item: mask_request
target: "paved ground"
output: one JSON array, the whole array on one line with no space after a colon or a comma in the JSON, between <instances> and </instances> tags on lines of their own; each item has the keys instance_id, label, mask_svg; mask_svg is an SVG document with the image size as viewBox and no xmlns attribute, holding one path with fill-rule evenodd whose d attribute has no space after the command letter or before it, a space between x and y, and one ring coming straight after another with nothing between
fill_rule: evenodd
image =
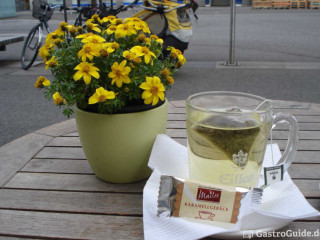
<instances>
[{"instance_id":1,"label":"paved ground","mask_svg":"<svg viewBox=\"0 0 320 240\"><path fill-rule=\"evenodd\" d=\"M194 34L186 54L188 62L175 77L175 85L167 94L169 100L184 99L191 94L202 91L217 90L227 90L247 92L273 99L312 102L320 103L320 41L320 32L316 26L320 21L320 10L253 10L247 7L237 7L236 60L240 62L240 67L223 67L219 62L225 62L228 58L229 25L230 9L206 7L198 10L199 21L194 23ZM43 127L65 120L59 109L45 99L42 93L33 87L35 79L41 74L51 78L50 73L45 71L43 65L34 66L28 71L21 70L18 60L21 54L22 44L13 44L8 46L7 52L0 52L0 146L14 139ZM29 12L21 12L16 18L0 19L0 34L7 34L11 33L26 35L36 22ZM55 29L59 22L63 20L63 15L57 11L50 22L50 26ZM75 14L67 16L71 21L75 18ZM128 13L122 17L132 14Z\"/></svg>"}]
</instances>

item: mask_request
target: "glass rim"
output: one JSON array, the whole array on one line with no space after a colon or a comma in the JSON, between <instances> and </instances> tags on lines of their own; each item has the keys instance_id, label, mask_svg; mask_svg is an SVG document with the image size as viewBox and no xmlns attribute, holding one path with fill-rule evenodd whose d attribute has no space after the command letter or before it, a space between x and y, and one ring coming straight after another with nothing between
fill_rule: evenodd
<instances>
[{"instance_id":1,"label":"glass rim","mask_svg":"<svg viewBox=\"0 0 320 240\"><path fill-rule=\"evenodd\" d=\"M195 105L191 103L191 100L197 97L207 95L217 95L215 96L223 95L228 96L226 95L235 96L240 96L249 98L257 100L260 100L261 103L268 101L268 107L265 108L261 110L257 111L253 109L245 112L223 112L224 113L222 114L239 115L245 115L255 113L255 112L260 113L268 112L273 109L273 102L270 100L257 95L247 93L230 91L205 91L207 92L202 92L190 95L187 99L186 102L187 106L188 106L196 110L198 110L204 112L221 114L222 112L210 109L208 109ZM258 104L257 107L259 106Z\"/></svg>"}]
</instances>

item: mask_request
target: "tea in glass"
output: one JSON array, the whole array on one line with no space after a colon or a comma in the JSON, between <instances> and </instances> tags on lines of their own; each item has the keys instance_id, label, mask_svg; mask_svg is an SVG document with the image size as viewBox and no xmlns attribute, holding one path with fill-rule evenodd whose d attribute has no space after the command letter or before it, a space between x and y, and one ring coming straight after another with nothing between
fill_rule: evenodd
<instances>
[{"instance_id":1,"label":"tea in glass","mask_svg":"<svg viewBox=\"0 0 320 240\"><path fill-rule=\"evenodd\" d=\"M253 185L258 181L268 137L268 131L270 127L270 122L264 122L259 121L258 116L254 117L243 116L239 117L227 116L220 115L218 116L212 116L201 120L197 122L192 122L189 118L187 122L188 134L188 142L189 146L188 150L189 158L190 178L196 179L200 181L219 183L222 184L249 187Z\"/></svg>"},{"instance_id":2,"label":"tea in glass","mask_svg":"<svg viewBox=\"0 0 320 240\"><path fill-rule=\"evenodd\" d=\"M243 187L256 187L259 181L261 170L270 130L272 125L275 126L280 122L289 124L289 134L287 147L278 163L284 165L285 171L292 162L297 146L298 138L298 132L297 121L292 115L288 114L280 113L273 115L273 106L272 101L251 94L232 92L205 92L190 96L187 100L187 122L188 144L189 174L190 179L206 182L227 185Z\"/></svg>"}]
</instances>

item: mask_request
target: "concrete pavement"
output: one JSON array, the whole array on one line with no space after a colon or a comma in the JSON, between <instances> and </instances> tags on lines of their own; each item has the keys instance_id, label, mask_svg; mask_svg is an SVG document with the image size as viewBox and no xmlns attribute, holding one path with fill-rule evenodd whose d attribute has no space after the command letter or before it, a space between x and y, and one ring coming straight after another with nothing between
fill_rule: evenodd
<instances>
[{"instance_id":1,"label":"concrete pavement","mask_svg":"<svg viewBox=\"0 0 320 240\"><path fill-rule=\"evenodd\" d=\"M198 10L199 21L194 24L194 34L186 53L187 63L175 77L175 85L167 94L168 100L175 100L184 99L192 93L213 90L225 90L247 92L273 99L320 103L319 89L320 71L320 33L315 26L320 22L320 10L253 10L247 7L237 7L236 60L240 62L240 67L224 67L218 63L228 60L229 20L229 8L219 8L205 7ZM20 69L19 57L21 53L22 44L8 45L6 52L0 52L0 146L14 139L41 128L67 119L62 114L60 109L43 97L43 93L33 87L37 76L42 75L52 78L50 72L44 70L43 64L32 67L28 72ZM22 12L16 18L0 19L0 33L26 34L37 21L32 19L31 13ZM49 23L53 30L63 19L63 15L57 11ZM75 15L68 15L71 23Z\"/></svg>"}]
</instances>

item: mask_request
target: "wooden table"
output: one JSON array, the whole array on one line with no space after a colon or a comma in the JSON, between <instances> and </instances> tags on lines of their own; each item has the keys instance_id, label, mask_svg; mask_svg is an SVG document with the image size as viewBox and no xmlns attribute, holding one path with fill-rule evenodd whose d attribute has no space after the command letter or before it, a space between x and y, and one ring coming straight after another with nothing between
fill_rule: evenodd
<instances>
[{"instance_id":1,"label":"wooden table","mask_svg":"<svg viewBox=\"0 0 320 240\"><path fill-rule=\"evenodd\" d=\"M80 144L74 119L72 119L37 131L14 141L0 148L0 239L12 239L11 237L87 239L143 239L142 204L142 193L145 181L132 184L111 184L100 181L93 174L86 160ZM295 183L315 209L320 209L320 193L319 189L320 171L320 104L301 103L295 102L275 101L276 111L288 112L294 114L299 121L300 133L300 142L294 163L290 168L289 172ZM182 144L186 145L185 101L174 101L169 104L167 134ZM312 220L303 220L293 222L284 229L315 231L320 227L320 217ZM287 133L286 129L277 129L273 135L283 151L286 143Z\"/></svg>"}]
</instances>

